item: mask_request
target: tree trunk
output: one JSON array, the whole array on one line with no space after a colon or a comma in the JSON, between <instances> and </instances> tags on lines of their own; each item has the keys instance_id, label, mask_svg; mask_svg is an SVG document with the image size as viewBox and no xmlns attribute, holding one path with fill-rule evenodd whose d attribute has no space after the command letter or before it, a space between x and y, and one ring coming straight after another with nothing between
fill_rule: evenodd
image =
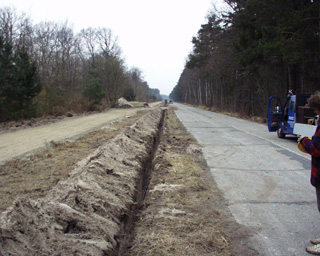
<instances>
[{"instance_id":1,"label":"tree trunk","mask_svg":"<svg viewBox=\"0 0 320 256\"><path fill-rule=\"evenodd\" d=\"M293 65L288 65L288 90L292 90L295 93L298 91L296 90L300 87L298 85L299 81L298 76L299 78L298 69L298 65L296 64L291 64Z\"/></svg>"}]
</instances>

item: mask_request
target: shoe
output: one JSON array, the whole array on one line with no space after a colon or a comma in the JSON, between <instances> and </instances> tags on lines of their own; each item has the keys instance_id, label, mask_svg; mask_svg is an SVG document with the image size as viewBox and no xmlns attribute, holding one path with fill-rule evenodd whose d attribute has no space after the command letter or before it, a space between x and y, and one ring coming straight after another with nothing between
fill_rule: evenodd
<instances>
[{"instance_id":1,"label":"shoe","mask_svg":"<svg viewBox=\"0 0 320 256\"><path fill-rule=\"evenodd\" d=\"M318 244L320 244L320 238L314 238L316 239L311 239L310 242L315 245Z\"/></svg>"},{"instance_id":2,"label":"shoe","mask_svg":"<svg viewBox=\"0 0 320 256\"><path fill-rule=\"evenodd\" d=\"M317 244L306 248L306 251L311 254L318 255L320 255L320 244Z\"/></svg>"}]
</instances>

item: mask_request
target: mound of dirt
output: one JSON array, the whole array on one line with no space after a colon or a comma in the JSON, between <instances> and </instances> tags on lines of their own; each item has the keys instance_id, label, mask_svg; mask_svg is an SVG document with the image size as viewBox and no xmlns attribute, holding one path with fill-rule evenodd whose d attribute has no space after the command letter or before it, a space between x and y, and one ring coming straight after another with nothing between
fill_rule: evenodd
<instances>
[{"instance_id":1,"label":"mound of dirt","mask_svg":"<svg viewBox=\"0 0 320 256\"><path fill-rule=\"evenodd\" d=\"M113 255L118 244L118 239L126 219L140 194L145 164L149 160L155 139L158 135L162 112L161 108L157 108L139 120L133 125L129 127L122 133L112 139L108 143L97 149L94 153L78 163L78 167L72 172L67 180L59 182L46 197L35 200L18 198L13 205L0 215L0 249L1 255Z\"/></svg>"},{"instance_id":2,"label":"mound of dirt","mask_svg":"<svg viewBox=\"0 0 320 256\"><path fill-rule=\"evenodd\" d=\"M133 108L134 106L128 102L125 98L121 97L123 98L118 99L118 107L125 108Z\"/></svg>"}]
</instances>

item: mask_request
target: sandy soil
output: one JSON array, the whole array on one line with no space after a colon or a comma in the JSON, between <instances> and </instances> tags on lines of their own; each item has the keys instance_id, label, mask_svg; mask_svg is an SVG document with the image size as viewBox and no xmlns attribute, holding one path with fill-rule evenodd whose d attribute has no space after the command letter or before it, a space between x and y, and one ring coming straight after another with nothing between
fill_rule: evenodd
<instances>
[{"instance_id":1,"label":"sandy soil","mask_svg":"<svg viewBox=\"0 0 320 256\"><path fill-rule=\"evenodd\" d=\"M73 169L65 178L60 180L56 185L47 184L47 188L43 190L43 197L32 199L26 190L25 196L19 197L0 215L0 255L113 255L117 255L117 247L121 242L120 235L134 207L134 203L141 190L140 184L144 176L144 167L150 158L150 152L153 148L153 141L158 135L158 127L163 111L159 108L155 108L144 115L136 122L103 144L85 158L75 164ZM34 178L34 182L46 183L47 178L50 174L39 168L36 177L28 173L30 180L28 184L33 185L31 179ZM18 170L16 187L25 187L26 167ZM11 176L10 170L3 172L4 176ZM52 164L53 170L56 170L56 165ZM68 155L64 155L65 160Z\"/></svg>"},{"instance_id":2,"label":"sandy soil","mask_svg":"<svg viewBox=\"0 0 320 256\"><path fill-rule=\"evenodd\" d=\"M82 136L73 141L52 142L47 144L45 149L27 158L12 160L0 166L0 211L4 211L8 206L13 205L0 219L1 231L5 238L0 246L15 248L16 252L22 252L24 247L19 248L22 244L31 251L40 250L51 255L61 255L50 248L59 248L60 252L72 252L78 255L162 255L259 255L246 245L251 233L235 222L228 210L226 203L210 176L201 153L201 148L180 123L170 107L164 121L163 133L153 163L153 170L150 177L150 182L144 201L133 201L136 196L132 181L139 179L142 174L137 171L146 164L142 161L150 152L150 144L143 146L147 141L152 141L148 127L155 125L148 122L134 123L151 111L139 112L133 116ZM125 226L123 237L117 233ZM22 253L13 253L10 255L27 255ZM132 223L127 220L132 215ZM12 246L16 241L20 246ZM19 219L12 223L8 220ZM26 222L29 216L35 216ZM44 240L47 244L42 249ZM12 236L13 240L7 239Z\"/></svg>"},{"instance_id":3,"label":"sandy soil","mask_svg":"<svg viewBox=\"0 0 320 256\"><path fill-rule=\"evenodd\" d=\"M60 180L66 179L71 172L76 168L78 162L85 158L92 153L98 148L123 131L126 127L131 125L144 115L150 111L144 110L138 111L136 115L111 123L107 126L101 129L87 133L74 141L66 141L58 143L54 142L48 143L44 149L26 158L20 158L8 161L4 164L0 165L0 213L9 207L17 197L34 199L45 196Z\"/></svg>"},{"instance_id":4,"label":"sandy soil","mask_svg":"<svg viewBox=\"0 0 320 256\"><path fill-rule=\"evenodd\" d=\"M18 127L14 126L6 127L2 127L0 135L0 139L1 143L0 148L0 163L2 163L13 158L35 152L37 150L44 148L52 143L58 143L66 139L73 139L78 137L93 130L97 130L106 126L112 122L117 120L135 115L140 108L131 108L127 109L111 109L103 113L99 113L83 116L77 116L68 118L44 119L48 124L37 126L37 123L44 123L40 120L34 122L33 126L17 124ZM32 121L24 121L23 124L29 123L32 124Z\"/></svg>"}]
</instances>

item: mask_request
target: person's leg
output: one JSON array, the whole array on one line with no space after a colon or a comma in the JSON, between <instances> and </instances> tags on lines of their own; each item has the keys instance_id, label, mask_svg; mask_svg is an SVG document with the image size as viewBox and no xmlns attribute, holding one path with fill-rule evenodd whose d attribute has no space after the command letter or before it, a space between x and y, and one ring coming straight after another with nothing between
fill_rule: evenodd
<instances>
[{"instance_id":1,"label":"person's leg","mask_svg":"<svg viewBox=\"0 0 320 256\"><path fill-rule=\"evenodd\" d=\"M306 250L308 252L315 255L320 255L320 238L314 238L316 239L311 239L311 241L310 242L315 245L313 246L307 247ZM317 206L320 213L320 188L316 188L317 204Z\"/></svg>"},{"instance_id":2,"label":"person's leg","mask_svg":"<svg viewBox=\"0 0 320 256\"><path fill-rule=\"evenodd\" d=\"M317 203L317 206L320 213L320 188L316 188Z\"/></svg>"},{"instance_id":3,"label":"person's leg","mask_svg":"<svg viewBox=\"0 0 320 256\"><path fill-rule=\"evenodd\" d=\"M318 210L320 213L320 188L316 188L317 204ZM314 244L320 244L320 238L314 238L316 239L311 239L311 243Z\"/></svg>"}]
</instances>

